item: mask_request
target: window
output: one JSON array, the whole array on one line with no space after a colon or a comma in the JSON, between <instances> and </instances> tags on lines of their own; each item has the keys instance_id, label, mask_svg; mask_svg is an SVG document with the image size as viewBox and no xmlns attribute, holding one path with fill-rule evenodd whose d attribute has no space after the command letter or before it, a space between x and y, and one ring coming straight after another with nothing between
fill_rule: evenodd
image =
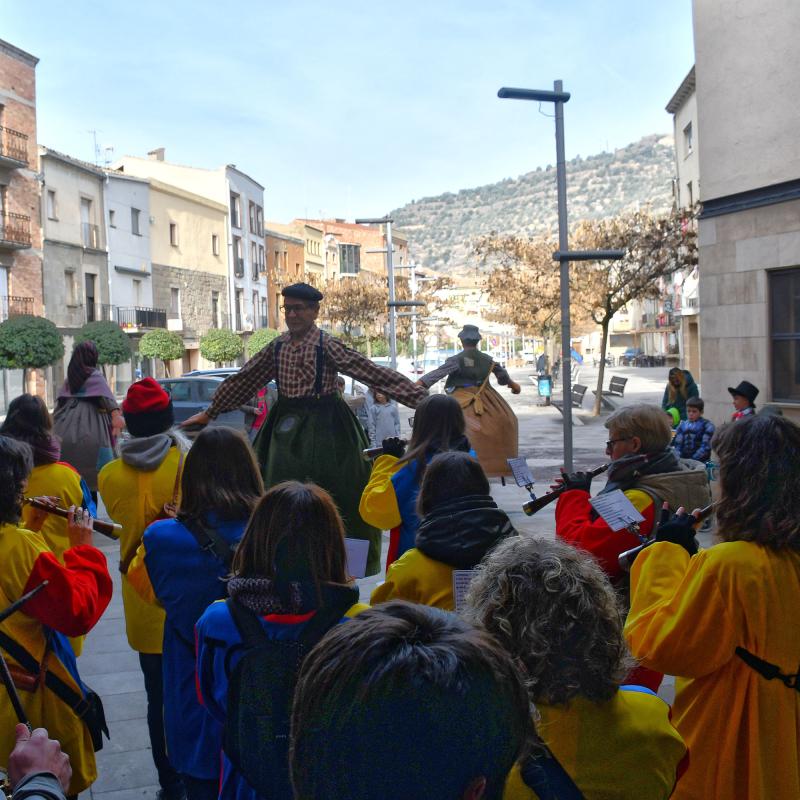
<instances>
[{"instance_id":1,"label":"window","mask_svg":"<svg viewBox=\"0 0 800 800\"><path fill-rule=\"evenodd\" d=\"M692 181L688 181L686 187L687 185L687 195L688 205L691 207L693 204L693 190Z\"/></svg>"},{"instance_id":2,"label":"window","mask_svg":"<svg viewBox=\"0 0 800 800\"><path fill-rule=\"evenodd\" d=\"M800 402L800 268L791 269L768 272L770 298L769 313L771 344L771 361L772 399L778 401Z\"/></svg>"},{"instance_id":3,"label":"window","mask_svg":"<svg viewBox=\"0 0 800 800\"><path fill-rule=\"evenodd\" d=\"M74 306L78 305L77 293L76 288L75 271L69 270L64 272L65 280L65 293L67 306Z\"/></svg>"},{"instance_id":4,"label":"window","mask_svg":"<svg viewBox=\"0 0 800 800\"><path fill-rule=\"evenodd\" d=\"M265 258L265 249L263 245L258 245L258 270L261 274L266 271Z\"/></svg>"},{"instance_id":5,"label":"window","mask_svg":"<svg viewBox=\"0 0 800 800\"><path fill-rule=\"evenodd\" d=\"M174 247L178 247L178 227L177 223L171 222L169 225L169 229L170 245Z\"/></svg>"},{"instance_id":6,"label":"window","mask_svg":"<svg viewBox=\"0 0 800 800\"><path fill-rule=\"evenodd\" d=\"M212 254L215 256L219 256L220 252L219 245L219 236L216 234L212 234Z\"/></svg>"},{"instance_id":7,"label":"window","mask_svg":"<svg viewBox=\"0 0 800 800\"><path fill-rule=\"evenodd\" d=\"M260 307L261 327L268 327L267 301L266 297L260 297Z\"/></svg>"},{"instance_id":8,"label":"window","mask_svg":"<svg viewBox=\"0 0 800 800\"><path fill-rule=\"evenodd\" d=\"M57 220L57 216L56 193L54 190L47 190L47 218L53 220Z\"/></svg>"},{"instance_id":9,"label":"window","mask_svg":"<svg viewBox=\"0 0 800 800\"><path fill-rule=\"evenodd\" d=\"M262 207L257 205L256 207L256 211L257 235L262 236L264 235L263 220L263 211Z\"/></svg>"},{"instance_id":10,"label":"window","mask_svg":"<svg viewBox=\"0 0 800 800\"><path fill-rule=\"evenodd\" d=\"M135 208L131 208L131 231L133 235L141 235L140 228L140 210Z\"/></svg>"},{"instance_id":11,"label":"window","mask_svg":"<svg viewBox=\"0 0 800 800\"><path fill-rule=\"evenodd\" d=\"M86 322L92 322L99 318L96 313L95 298L96 275L89 273L84 274L85 284L85 298Z\"/></svg>"},{"instance_id":12,"label":"window","mask_svg":"<svg viewBox=\"0 0 800 800\"><path fill-rule=\"evenodd\" d=\"M197 386L198 400L204 403L211 402L217 389L222 382L221 380L219 381L199 381Z\"/></svg>"},{"instance_id":13,"label":"window","mask_svg":"<svg viewBox=\"0 0 800 800\"><path fill-rule=\"evenodd\" d=\"M686 157L693 152L693 132L692 123L690 122L683 128L684 144L684 153Z\"/></svg>"},{"instance_id":14,"label":"window","mask_svg":"<svg viewBox=\"0 0 800 800\"><path fill-rule=\"evenodd\" d=\"M180 288L176 287L170 287L170 312L173 318L180 318Z\"/></svg>"},{"instance_id":15,"label":"window","mask_svg":"<svg viewBox=\"0 0 800 800\"><path fill-rule=\"evenodd\" d=\"M340 274L357 274L360 270L360 245L350 244L339 244Z\"/></svg>"},{"instance_id":16,"label":"window","mask_svg":"<svg viewBox=\"0 0 800 800\"><path fill-rule=\"evenodd\" d=\"M244 265L242 249L242 241L240 237L234 236L233 241L234 276L239 277L243 277L244 273Z\"/></svg>"},{"instance_id":17,"label":"window","mask_svg":"<svg viewBox=\"0 0 800 800\"><path fill-rule=\"evenodd\" d=\"M258 258L258 250L256 242L250 242L250 248L251 270L252 279L256 281L259 279Z\"/></svg>"},{"instance_id":18,"label":"window","mask_svg":"<svg viewBox=\"0 0 800 800\"><path fill-rule=\"evenodd\" d=\"M219 292L215 291L212 291L211 296L212 322L212 328L220 328L219 311Z\"/></svg>"},{"instance_id":19,"label":"window","mask_svg":"<svg viewBox=\"0 0 800 800\"><path fill-rule=\"evenodd\" d=\"M244 291L238 288L235 293L235 313L236 317L235 324L235 330L239 331L243 330L243 326L242 322L243 318Z\"/></svg>"},{"instance_id":20,"label":"window","mask_svg":"<svg viewBox=\"0 0 800 800\"><path fill-rule=\"evenodd\" d=\"M115 219L115 210L111 209L113 210L109 210L109 226L112 228L116 228Z\"/></svg>"},{"instance_id":21,"label":"window","mask_svg":"<svg viewBox=\"0 0 800 800\"><path fill-rule=\"evenodd\" d=\"M231 227L241 228L240 196L237 193L230 192L230 203Z\"/></svg>"},{"instance_id":22,"label":"window","mask_svg":"<svg viewBox=\"0 0 800 800\"><path fill-rule=\"evenodd\" d=\"M259 296L258 292L252 292L253 325L255 329L259 327L259 311L260 307L259 302Z\"/></svg>"},{"instance_id":23,"label":"window","mask_svg":"<svg viewBox=\"0 0 800 800\"><path fill-rule=\"evenodd\" d=\"M170 382L165 382L161 385L169 395L173 402L189 402L191 399L191 391L192 381L172 381Z\"/></svg>"},{"instance_id":24,"label":"window","mask_svg":"<svg viewBox=\"0 0 800 800\"><path fill-rule=\"evenodd\" d=\"M249 205L249 229L250 233L257 234L256 208L256 204L250 200Z\"/></svg>"},{"instance_id":25,"label":"window","mask_svg":"<svg viewBox=\"0 0 800 800\"><path fill-rule=\"evenodd\" d=\"M141 280L137 279L133 279L132 284L133 304L137 307L141 306Z\"/></svg>"}]
</instances>

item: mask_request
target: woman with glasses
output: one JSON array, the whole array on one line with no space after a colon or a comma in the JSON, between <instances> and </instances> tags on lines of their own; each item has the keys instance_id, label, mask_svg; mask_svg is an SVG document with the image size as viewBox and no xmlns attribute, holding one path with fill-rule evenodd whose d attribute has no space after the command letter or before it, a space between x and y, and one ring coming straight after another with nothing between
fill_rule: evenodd
<instances>
[{"instance_id":1,"label":"woman with glasses","mask_svg":"<svg viewBox=\"0 0 800 800\"><path fill-rule=\"evenodd\" d=\"M429 396L420 403L413 418L413 432L407 449L399 438L394 437L382 440L383 453L375 461L369 481L362 493L359 509L362 519L380 529L390 530L390 542L386 565L387 569L408 550L414 547L419 521L416 507L419 490L427 465L436 454L449 451L461 451L476 455L465 435L465 418L459 402L445 394Z\"/></svg>"},{"instance_id":2,"label":"woman with glasses","mask_svg":"<svg viewBox=\"0 0 800 800\"><path fill-rule=\"evenodd\" d=\"M185 421L182 426L204 425L223 412L237 408L272 379L277 382L278 398L253 443L267 488L286 480L312 481L330 492L343 518L348 537L370 541L367 575L378 573L380 567L381 533L358 515L358 504L369 477L369 465L362 459L362 450L369 446L365 432L337 390L337 374L341 373L381 390L387 396L413 408L427 394L427 390L414 384L400 373L374 363L316 326L322 294L309 284L299 283L282 289L287 332L272 341L219 386L209 407Z\"/></svg>"}]
</instances>

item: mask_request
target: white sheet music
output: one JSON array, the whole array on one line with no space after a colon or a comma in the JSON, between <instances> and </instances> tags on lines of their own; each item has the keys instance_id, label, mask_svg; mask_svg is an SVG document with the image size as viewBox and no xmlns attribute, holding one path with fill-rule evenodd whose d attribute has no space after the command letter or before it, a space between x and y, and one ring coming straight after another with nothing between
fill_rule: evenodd
<instances>
[{"instance_id":1,"label":"white sheet music","mask_svg":"<svg viewBox=\"0 0 800 800\"><path fill-rule=\"evenodd\" d=\"M346 558L346 566L347 574L352 577L359 578L365 577L369 546L369 541L360 539L345 538Z\"/></svg>"},{"instance_id":2,"label":"white sheet music","mask_svg":"<svg viewBox=\"0 0 800 800\"><path fill-rule=\"evenodd\" d=\"M590 499L590 503L597 513L608 525L612 531L619 531L627 528L633 524L641 522L645 519L621 490L615 490Z\"/></svg>"},{"instance_id":3,"label":"white sheet music","mask_svg":"<svg viewBox=\"0 0 800 800\"><path fill-rule=\"evenodd\" d=\"M525 457L507 458L507 463L511 469L516 482L519 487L525 487L533 484L534 480L527 463Z\"/></svg>"},{"instance_id":4,"label":"white sheet music","mask_svg":"<svg viewBox=\"0 0 800 800\"><path fill-rule=\"evenodd\" d=\"M475 570L454 570L452 574L455 611L458 612L463 608L465 597L471 581L475 573Z\"/></svg>"}]
</instances>

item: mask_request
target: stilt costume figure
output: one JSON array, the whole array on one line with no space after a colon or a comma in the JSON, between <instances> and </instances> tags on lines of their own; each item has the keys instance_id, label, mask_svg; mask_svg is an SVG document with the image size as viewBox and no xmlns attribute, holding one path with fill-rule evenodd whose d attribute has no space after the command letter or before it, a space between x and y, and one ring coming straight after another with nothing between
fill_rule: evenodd
<instances>
[{"instance_id":1,"label":"stilt costume figure","mask_svg":"<svg viewBox=\"0 0 800 800\"><path fill-rule=\"evenodd\" d=\"M337 390L336 381L338 372L354 378L413 408L428 392L393 370L378 365L315 326L323 294L309 284L299 283L282 289L287 330L221 384L208 408L186 421L183 425L204 424L221 413L236 408L274 378L278 387L278 398L253 444L268 488L284 480L312 481L331 493L343 517L347 537L370 540L367 574L376 574L380 568L381 532L362 521L358 511L359 501L370 474L370 466L362 457L362 450L369 446L364 430Z\"/></svg>"},{"instance_id":2,"label":"stilt costume figure","mask_svg":"<svg viewBox=\"0 0 800 800\"><path fill-rule=\"evenodd\" d=\"M520 394L520 386L510 378L508 372L487 354L478 350L477 345L482 337L477 326L466 324L458 335L464 349L459 353L447 359L443 365L421 377L417 383L428 388L446 376L445 391L458 400L463 409L466 423L466 434L476 453L478 460L487 476L496 477L512 474L506 460L518 456L518 422L516 416L508 404L488 382L493 373L500 385L509 387L514 394Z\"/></svg>"}]
</instances>

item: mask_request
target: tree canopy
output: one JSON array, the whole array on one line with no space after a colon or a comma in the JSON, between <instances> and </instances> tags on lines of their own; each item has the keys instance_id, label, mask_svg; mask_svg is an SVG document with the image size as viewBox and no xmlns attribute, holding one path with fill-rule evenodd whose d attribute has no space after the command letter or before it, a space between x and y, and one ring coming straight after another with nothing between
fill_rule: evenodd
<instances>
[{"instance_id":1,"label":"tree canopy","mask_svg":"<svg viewBox=\"0 0 800 800\"><path fill-rule=\"evenodd\" d=\"M260 328L253 332L249 338L246 345L248 359L262 350L273 340L279 336L279 331L269 328Z\"/></svg>"},{"instance_id":2,"label":"tree canopy","mask_svg":"<svg viewBox=\"0 0 800 800\"><path fill-rule=\"evenodd\" d=\"M244 351L242 340L235 332L228 329L212 329L200 338L199 347L201 355L207 360L216 364L221 363L228 363L236 359Z\"/></svg>"},{"instance_id":3,"label":"tree canopy","mask_svg":"<svg viewBox=\"0 0 800 800\"><path fill-rule=\"evenodd\" d=\"M128 361L131 357L131 346L129 337L116 322L109 321L96 321L86 323L80 330L74 339L76 344L85 341L93 341L97 347L99 365L115 365Z\"/></svg>"},{"instance_id":4,"label":"tree canopy","mask_svg":"<svg viewBox=\"0 0 800 800\"><path fill-rule=\"evenodd\" d=\"M329 280L324 289L325 300L321 307L320 314L322 321L329 324L332 328L339 328L342 338L350 345L357 343L362 336L370 336L383 327L387 317L388 290L380 278L371 279L362 274L357 278L344 278ZM355 332L360 328L360 333Z\"/></svg>"},{"instance_id":5,"label":"tree canopy","mask_svg":"<svg viewBox=\"0 0 800 800\"><path fill-rule=\"evenodd\" d=\"M11 316L0 324L0 368L23 369L23 381L27 370L33 368L43 368L53 364L64 356L65 349L62 336L53 322L42 317L27 315Z\"/></svg>"},{"instance_id":6,"label":"tree canopy","mask_svg":"<svg viewBox=\"0 0 800 800\"><path fill-rule=\"evenodd\" d=\"M168 361L176 360L183 357L184 345L182 338L177 333L163 329L155 329L145 333L139 344L139 351L142 356L159 359L164 362L165 370L169 375Z\"/></svg>"}]
</instances>

